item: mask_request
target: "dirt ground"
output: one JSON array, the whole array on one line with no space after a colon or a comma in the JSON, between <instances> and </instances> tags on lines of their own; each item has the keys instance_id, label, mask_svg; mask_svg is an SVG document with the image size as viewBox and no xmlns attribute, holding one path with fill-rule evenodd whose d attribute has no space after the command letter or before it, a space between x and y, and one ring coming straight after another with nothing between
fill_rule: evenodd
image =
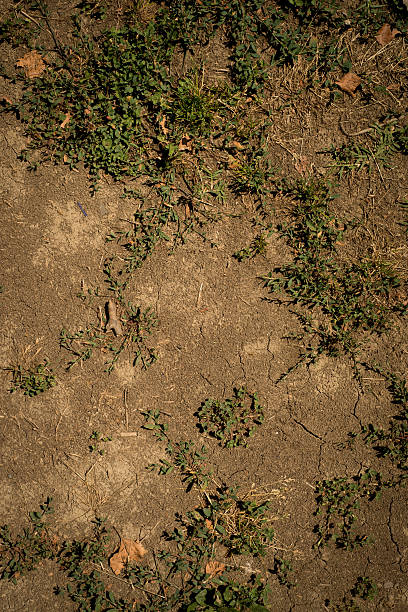
<instances>
[{"instance_id":1,"label":"dirt ground","mask_svg":"<svg viewBox=\"0 0 408 612\"><path fill-rule=\"evenodd\" d=\"M289 590L270 575L272 611L326 610L325 601L340 602L359 576L368 576L379 586L376 599L360 603L362 609L408 611L408 541L406 489L390 488L378 500L362 508L358 519L374 543L349 552L331 546L315 550L315 482L353 475L369 467L384 472L393 469L364 444L346 445L348 433L370 422L385 427L396 410L382 377L366 371L361 384L355 379L350 359L322 357L313 365L298 368L278 383L280 377L298 358L299 346L284 338L301 327L288 306L272 303L259 278L290 257L288 248L275 232L269 240L265 255L240 263L231 255L253 239L254 200L249 195L227 205L246 213L240 218L225 217L207 229L208 242L195 235L172 253L164 243L133 275L127 297L144 308L152 306L160 321L149 341L158 351L158 361L146 370L134 365L131 353L122 355L111 375L104 372L105 354L96 352L92 359L66 372L67 353L59 347L60 329L78 330L95 321L95 310L76 297L81 290L104 286L103 261L119 251L104 237L135 213L135 201L121 198L123 187L104 177L100 190L91 197L87 173L45 163L32 173L16 158L26 143L23 127L12 114L1 114L1 194L1 368L49 361L58 374L56 386L35 397L10 392L10 372L1 370L1 401L0 522L18 530L27 524L27 514L49 495L54 500L56 529L62 537L84 537L94 516L105 516L121 535L142 540L149 552L157 545L162 531L174 522L174 515L197 504L194 492L187 494L176 475L160 476L145 469L146 465L164 458L164 449L143 426L141 411L157 409L165 413L171 436L207 445L208 461L218 479L248 489L272 489L277 552L292 562L296 587ZM280 113L269 135L271 160L293 178L324 175L328 161L319 151L349 141L341 126L357 133L381 115L384 98L367 103L360 95L344 96L329 105L326 91L302 93L297 104ZM346 248L353 258L375 251L393 263L401 277L406 279L407 236L397 202L407 198L406 157L396 154L390 167L365 171L341 180L334 206L336 214L367 219L354 231ZM194 413L206 398L226 398L241 384L258 393L267 417L246 448L223 449L197 429ZM59 578L54 565L46 563L14 584L0 582L0 609L14 611L75 610L73 602L57 600L52 591ZM391 332L367 339L361 361L377 363L402 376L407 375L408 349L406 321L396 318ZM396 58L406 52L403 40L396 39L385 52L375 58L376 46L353 47L357 64L380 75L389 75ZM277 68L266 103L270 108L295 91L302 69L301 61L293 69ZM111 436L104 455L89 452L90 436L95 431ZM249 559L242 574L271 569L271 554L252 565ZM389 105L401 110L407 100L396 90ZM278 197L275 204L277 223L283 205Z\"/></svg>"}]
</instances>

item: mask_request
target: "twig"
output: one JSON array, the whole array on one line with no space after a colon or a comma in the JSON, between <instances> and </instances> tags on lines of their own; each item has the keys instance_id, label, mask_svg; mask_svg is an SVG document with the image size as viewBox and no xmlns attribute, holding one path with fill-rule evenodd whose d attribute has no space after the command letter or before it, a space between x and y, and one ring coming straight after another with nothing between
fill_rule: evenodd
<instances>
[{"instance_id":1,"label":"twig","mask_svg":"<svg viewBox=\"0 0 408 612\"><path fill-rule=\"evenodd\" d=\"M126 387L123 392L123 399L125 410L125 423L126 429L128 432L129 428L129 413L127 401L128 390Z\"/></svg>"},{"instance_id":2,"label":"twig","mask_svg":"<svg viewBox=\"0 0 408 612\"><path fill-rule=\"evenodd\" d=\"M396 117L388 120L383 122L384 123L374 125L368 128L363 129L353 133L348 133L345 129L341 121L339 121L340 128L343 133L348 137L352 137L364 134L370 132L376 128L381 128L391 124L396 121Z\"/></svg>"},{"instance_id":3,"label":"twig","mask_svg":"<svg viewBox=\"0 0 408 612\"><path fill-rule=\"evenodd\" d=\"M201 300L201 295L203 286L203 282L201 282L201 283L198 294L196 302L196 307L198 308L199 305Z\"/></svg>"},{"instance_id":4,"label":"twig","mask_svg":"<svg viewBox=\"0 0 408 612\"><path fill-rule=\"evenodd\" d=\"M41 29L43 29L40 23L27 13L24 10L20 9L21 14L34 23Z\"/></svg>"}]
</instances>

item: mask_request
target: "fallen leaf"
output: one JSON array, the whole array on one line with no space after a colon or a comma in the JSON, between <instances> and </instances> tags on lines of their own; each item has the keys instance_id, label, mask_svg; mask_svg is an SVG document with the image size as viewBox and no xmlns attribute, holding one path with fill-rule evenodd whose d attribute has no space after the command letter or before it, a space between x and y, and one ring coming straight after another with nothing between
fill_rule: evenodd
<instances>
[{"instance_id":1,"label":"fallen leaf","mask_svg":"<svg viewBox=\"0 0 408 612\"><path fill-rule=\"evenodd\" d=\"M68 112L65 117L65 118L60 125L61 128L63 129L67 125L71 118L71 114Z\"/></svg>"},{"instance_id":2,"label":"fallen leaf","mask_svg":"<svg viewBox=\"0 0 408 612\"><path fill-rule=\"evenodd\" d=\"M159 124L162 129L164 135L166 135L169 133L169 129L165 127L166 120L166 116L162 116L164 117L159 122Z\"/></svg>"},{"instance_id":3,"label":"fallen leaf","mask_svg":"<svg viewBox=\"0 0 408 612\"><path fill-rule=\"evenodd\" d=\"M35 78L41 75L45 69L46 65L42 57L36 50L32 50L32 51L26 54L16 62L16 66L24 68L25 75L29 78Z\"/></svg>"},{"instance_id":4,"label":"fallen leaf","mask_svg":"<svg viewBox=\"0 0 408 612\"><path fill-rule=\"evenodd\" d=\"M238 141L234 140L229 145L229 147L234 149L243 150L245 149L245 146L243 145Z\"/></svg>"},{"instance_id":5,"label":"fallen leaf","mask_svg":"<svg viewBox=\"0 0 408 612\"><path fill-rule=\"evenodd\" d=\"M205 519L205 523L208 530L212 532L216 531L215 530L213 523L208 519Z\"/></svg>"},{"instance_id":6,"label":"fallen leaf","mask_svg":"<svg viewBox=\"0 0 408 612\"><path fill-rule=\"evenodd\" d=\"M308 167L308 158L304 156L300 156L302 157L299 157L295 165L296 170L299 174L303 174L307 171Z\"/></svg>"},{"instance_id":7,"label":"fallen leaf","mask_svg":"<svg viewBox=\"0 0 408 612\"><path fill-rule=\"evenodd\" d=\"M120 543L120 546L117 552L110 557L109 563L112 570L115 575L119 575L125 565L131 561L139 562L147 552L140 542L123 538Z\"/></svg>"},{"instance_id":8,"label":"fallen leaf","mask_svg":"<svg viewBox=\"0 0 408 612\"><path fill-rule=\"evenodd\" d=\"M379 44L383 46L388 44L394 39L396 35L401 33L400 31L394 28L392 30L389 24L384 24L380 29L377 34L376 39Z\"/></svg>"},{"instance_id":9,"label":"fallen leaf","mask_svg":"<svg viewBox=\"0 0 408 612\"><path fill-rule=\"evenodd\" d=\"M9 104L13 104L12 100L10 99L6 96L1 96L1 98L0 98L2 102Z\"/></svg>"},{"instance_id":10,"label":"fallen leaf","mask_svg":"<svg viewBox=\"0 0 408 612\"><path fill-rule=\"evenodd\" d=\"M184 135L181 139L179 144L178 147L180 151L192 151L192 140L188 135Z\"/></svg>"},{"instance_id":11,"label":"fallen leaf","mask_svg":"<svg viewBox=\"0 0 408 612\"><path fill-rule=\"evenodd\" d=\"M210 561L205 565L205 570L206 574L210 576L210 578L213 578L219 574L223 573L225 569L225 564L217 562L218 561Z\"/></svg>"},{"instance_id":12,"label":"fallen leaf","mask_svg":"<svg viewBox=\"0 0 408 612\"><path fill-rule=\"evenodd\" d=\"M339 80L334 83L339 86L342 90L354 96L355 95L355 91L361 82L361 78L356 74L352 72L348 72Z\"/></svg>"}]
</instances>

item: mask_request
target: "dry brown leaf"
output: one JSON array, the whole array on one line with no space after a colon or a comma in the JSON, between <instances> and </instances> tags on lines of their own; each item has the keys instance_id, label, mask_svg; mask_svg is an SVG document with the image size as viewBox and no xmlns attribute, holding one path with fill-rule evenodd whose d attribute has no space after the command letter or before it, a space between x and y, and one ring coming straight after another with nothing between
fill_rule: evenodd
<instances>
[{"instance_id":1,"label":"dry brown leaf","mask_svg":"<svg viewBox=\"0 0 408 612\"><path fill-rule=\"evenodd\" d=\"M42 57L36 50L32 50L32 51L26 54L16 62L16 66L24 68L25 75L29 78L34 78L40 76L46 68L46 65Z\"/></svg>"},{"instance_id":2,"label":"dry brown leaf","mask_svg":"<svg viewBox=\"0 0 408 612\"><path fill-rule=\"evenodd\" d=\"M112 570L115 575L119 575L126 564L131 561L139 562L147 552L140 542L123 538L120 543L120 546L117 552L110 558L109 563Z\"/></svg>"},{"instance_id":3,"label":"dry brown leaf","mask_svg":"<svg viewBox=\"0 0 408 612\"><path fill-rule=\"evenodd\" d=\"M169 133L169 129L165 126L166 120L166 116L162 116L164 117L159 122L159 124L162 129L164 135L166 135Z\"/></svg>"},{"instance_id":4,"label":"dry brown leaf","mask_svg":"<svg viewBox=\"0 0 408 612\"><path fill-rule=\"evenodd\" d=\"M217 562L218 561L209 561L206 565L205 569L206 573L207 574L212 578L220 574L222 574L225 569L225 564Z\"/></svg>"},{"instance_id":5,"label":"dry brown leaf","mask_svg":"<svg viewBox=\"0 0 408 612\"><path fill-rule=\"evenodd\" d=\"M61 128L63 129L67 125L71 118L71 114L68 112L65 117L65 118L60 125Z\"/></svg>"},{"instance_id":6,"label":"dry brown leaf","mask_svg":"<svg viewBox=\"0 0 408 612\"><path fill-rule=\"evenodd\" d=\"M188 135L184 135L181 139L179 144L178 147L180 151L192 151L192 140Z\"/></svg>"},{"instance_id":7,"label":"dry brown leaf","mask_svg":"<svg viewBox=\"0 0 408 612\"><path fill-rule=\"evenodd\" d=\"M216 531L215 530L213 523L208 519L205 519L205 523L208 530L212 532Z\"/></svg>"},{"instance_id":8,"label":"dry brown leaf","mask_svg":"<svg viewBox=\"0 0 408 612\"><path fill-rule=\"evenodd\" d=\"M348 72L339 80L334 83L339 86L342 90L354 96L355 95L355 91L361 82L361 78L356 74L352 72Z\"/></svg>"},{"instance_id":9,"label":"dry brown leaf","mask_svg":"<svg viewBox=\"0 0 408 612\"><path fill-rule=\"evenodd\" d=\"M307 157L303 156L302 156L300 157L299 157L295 165L295 167L296 171L300 174L304 174L308 170L309 162Z\"/></svg>"},{"instance_id":10,"label":"dry brown leaf","mask_svg":"<svg viewBox=\"0 0 408 612\"><path fill-rule=\"evenodd\" d=\"M245 148L245 146L243 145L238 141L235 140L231 142L229 146L231 147L229 148L234 148L240 150L244 150Z\"/></svg>"},{"instance_id":11,"label":"dry brown leaf","mask_svg":"<svg viewBox=\"0 0 408 612\"><path fill-rule=\"evenodd\" d=\"M383 46L388 44L394 39L396 35L401 33L400 31L394 28L392 30L389 24L384 24L380 29L377 34L376 39L379 44Z\"/></svg>"}]
</instances>

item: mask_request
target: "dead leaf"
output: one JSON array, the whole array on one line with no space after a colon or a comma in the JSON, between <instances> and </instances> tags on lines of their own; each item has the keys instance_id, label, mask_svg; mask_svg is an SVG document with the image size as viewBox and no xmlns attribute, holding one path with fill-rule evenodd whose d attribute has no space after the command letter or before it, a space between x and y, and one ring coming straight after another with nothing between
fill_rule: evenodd
<instances>
[{"instance_id":1,"label":"dead leaf","mask_svg":"<svg viewBox=\"0 0 408 612\"><path fill-rule=\"evenodd\" d=\"M6 96L1 96L1 98L0 98L3 103L12 104L13 104L12 100L10 99Z\"/></svg>"},{"instance_id":2,"label":"dead leaf","mask_svg":"<svg viewBox=\"0 0 408 612\"><path fill-rule=\"evenodd\" d=\"M243 146L239 141L233 140L229 145L229 147L233 149L244 150L245 148L244 144Z\"/></svg>"},{"instance_id":3,"label":"dead leaf","mask_svg":"<svg viewBox=\"0 0 408 612\"><path fill-rule=\"evenodd\" d=\"M389 24L384 24L380 29L377 34L376 39L379 44L383 46L388 44L394 39L396 35L401 33L400 31L394 28L392 30Z\"/></svg>"},{"instance_id":4,"label":"dead leaf","mask_svg":"<svg viewBox=\"0 0 408 612\"><path fill-rule=\"evenodd\" d=\"M212 532L216 531L215 530L213 523L208 519L205 519L205 523L208 530Z\"/></svg>"},{"instance_id":5,"label":"dead leaf","mask_svg":"<svg viewBox=\"0 0 408 612\"><path fill-rule=\"evenodd\" d=\"M65 118L60 125L61 128L64 129L66 125L67 125L71 118L71 114L68 112L65 117Z\"/></svg>"},{"instance_id":6,"label":"dead leaf","mask_svg":"<svg viewBox=\"0 0 408 612\"><path fill-rule=\"evenodd\" d=\"M179 144L178 147L180 151L192 151L192 140L188 135L184 135L181 139Z\"/></svg>"},{"instance_id":7,"label":"dead leaf","mask_svg":"<svg viewBox=\"0 0 408 612\"><path fill-rule=\"evenodd\" d=\"M296 171L300 174L304 174L307 170L309 165L308 158L304 156L300 156L302 157L299 157L295 165L295 167Z\"/></svg>"},{"instance_id":8,"label":"dead leaf","mask_svg":"<svg viewBox=\"0 0 408 612\"><path fill-rule=\"evenodd\" d=\"M353 96L355 95L355 91L361 82L361 78L356 74L351 71L343 76L340 80L335 82L341 89L347 93L351 94Z\"/></svg>"},{"instance_id":9,"label":"dead leaf","mask_svg":"<svg viewBox=\"0 0 408 612\"><path fill-rule=\"evenodd\" d=\"M131 561L139 562L147 552L140 542L123 538L120 543L120 546L117 552L110 557L109 563L112 570L115 575L119 575L126 564Z\"/></svg>"},{"instance_id":10,"label":"dead leaf","mask_svg":"<svg viewBox=\"0 0 408 612\"><path fill-rule=\"evenodd\" d=\"M166 120L166 116L162 116L164 117L159 122L159 124L162 129L164 135L166 135L169 133L169 129L165 127Z\"/></svg>"},{"instance_id":11,"label":"dead leaf","mask_svg":"<svg viewBox=\"0 0 408 612\"><path fill-rule=\"evenodd\" d=\"M32 51L26 54L16 62L16 66L24 68L25 75L29 78L35 78L41 75L45 69L46 65L42 57L36 50L32 50Z\"/></svg>"},{"instance_id":12,"label":"dead leaf","mask_svg":"<svg viewBox=\"0 0 408 612\"><path fill-rule=\"evenodd\" d=\"M210 578L213 578L218 575L223 573L225 569L225 564L217 562L218 561L210 561L205 565L205 570L206 574L210 576Z\"/></svg>"}]
</instances>

